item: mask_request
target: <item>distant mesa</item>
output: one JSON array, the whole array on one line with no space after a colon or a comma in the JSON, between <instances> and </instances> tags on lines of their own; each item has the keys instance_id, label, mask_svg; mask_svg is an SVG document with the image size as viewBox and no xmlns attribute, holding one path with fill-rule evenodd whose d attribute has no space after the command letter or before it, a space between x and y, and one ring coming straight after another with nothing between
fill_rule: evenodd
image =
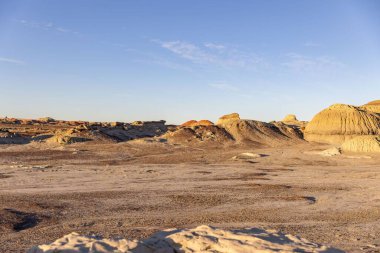
<instances>
[{"instance_id":1,"label":"distant mesa","mask_svg":"<svg viewBox=\"0 0 380 253\"><path fill-rule=\"evenodd\" d=\"M50 117L45 117L37 119L39 121L45 123L49 123L57 121L56 120Z\"/></svg>"},{"instance_id":2,"label":"distant mesa","mask_svg":"<svg viewBox=\"0 0 380 253\"><path fill-rule=\"evenodd\" d=\"M342 104L335 104L319 112L306 127L304 134L307 141L321 142L322 143L340 144L357 136L370 135L376 135L380 134L380 115L363 109L359 107Z\"/></svg>"},{"instance_id":3,"label":"distant mesa","mask_svg":"<svg viewBox=\"0 0 380 253\"><path fill-rule=\"evenodd\" d=\"M380 152L380 136L359 136L354 138L343 143L341 147L343 151L347 152L351 152L372 153L376 153Z\"/></svg>"}]
</instances>

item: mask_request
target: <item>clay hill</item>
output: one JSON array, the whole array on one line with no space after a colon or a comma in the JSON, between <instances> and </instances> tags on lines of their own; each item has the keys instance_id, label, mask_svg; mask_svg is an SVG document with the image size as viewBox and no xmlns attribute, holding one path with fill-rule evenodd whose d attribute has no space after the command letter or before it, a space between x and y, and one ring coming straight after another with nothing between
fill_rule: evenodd
<instances>
[{"instance_id":1,"label":"clay hill","mask_svg":"<svg viewBox=\"0 0 380 253\"><path fill-rule=\"evenodd\" d=\"M259 121L252 120L240 119L239 114L235 113L225 115L220 118L217 123L218 126L225 129L237 142L255 144L263 146L277 146L282 145L288 143L297 143L303 141L303 135L301 131L296 127L285 124L281 122L268 123Z\"/></svg>"},{"instance_id":2,"label":"clay hill","mask_svg":"<svg viewBox=\"0 0 380 253\"><path fill-rule=\"evenodd\" d=\"M377 114L371 111L366 110L360 107L342 104L335 104L323 110L314 117L305 128L305 139L308 141L336 144L341 144L346 141L358 136L371 136L380 134L380 115Z\"/></svg>"}]
</instances>

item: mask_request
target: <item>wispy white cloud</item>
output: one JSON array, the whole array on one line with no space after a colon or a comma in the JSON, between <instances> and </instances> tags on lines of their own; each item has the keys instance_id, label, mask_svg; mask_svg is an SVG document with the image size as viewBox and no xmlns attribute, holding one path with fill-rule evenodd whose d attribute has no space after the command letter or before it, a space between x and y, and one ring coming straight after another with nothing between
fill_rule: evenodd
<instances>
[{"instance_id":1,"label":"wispy white cloud","mask_svg":"<svg viewBox=\"0 0 380 253\"><path fill-rule=\"evenodd\" d=\"M226 46L221 44L211 43L204 43L204 46L211 49L221 50L226 49Z\"/></svg>"},{"instance_id":2,"label":"wispy white cloud","mask_svg":"<svg viewBox=\"0 0 380 253\"><path fill-rule=\"evenodd\" d=\"M209 86L213 88L225 91L236 92L240 90L239 88L233 85L221 82L217 83L212 83L207 86Z\"/></svg>"},{"instance_id":3,"label":"wispy white cloud","mask_svg":"<svg viewBox=\"0 0 380 253\"><path fill-rule=\"evenodd\" d=\"M318 47L322 46L318 43L311 41L307 41L309 42L305 42L303 45L303 46L308 47Z\"/></svg>"},{"instance_id":4,"label":"wispy white cloud","mask_svg":"<svg viewBox=\"0 0 380 253\"><path fill-rule=\"evenodd\" d=\"M135 62L150 64L156 65L164 67L171 69L185 71L190 72L194 71L190 67L179 64L175 62L169 61L169 60L157 57L153 57L151 58L135 60Z\"/></svg>"},{"instance_id":5,"label":"wispy white cloud","mask_svg":"<svg viewBox=\"0 0 380 253\"><path fill-rule=\"evenodd\" d=\"M51 22L39 22L23 20L15 20L19 23L27 27L28 27L36 29L42 29L48 31L53 31L61 33L64 33L79 34L79 32L74 31L70 29L59 26Z\"/></svg>"},{"instance_id":6,"label":"wispy white cloud","mask_svg":"<svg viewBox=\"0 0 380 253\"><path fill-rule=\"evenodd\" d=\"M25 64L25 62L17 59L8 58L0 57L0 62L10 63L13 64L17 64L21 65Z\"/></svg>"},{"instance_id":7,"label":"wispy white cloud","mask_svg":"<svg viewBox=\"0 0 380 253\"><path fill-rule=\"evenodd\" d=\"M295 53L290 53L286 55L287 61L282 63L282 65L287 67L292 70L298 72L305 72L328 71L335 70L341 68L345 66L345 64L329 56L325 56L313 57L303 55Z\"/></svg>"},{"instance_id":8,"label":"wispy white cloud","mask_svg":"<svg viewBox=\"0 0 380 253\"><path fill-rule=\"evenodd\" d=\"M200 45L183 41L167 41L153 40L153 42L157 43L163 48L169 51L182 58L190 61L197 64L206 64L229 68L231 67L248 68L250 69L255 68L264 64L263 60L251 53L241 51L235 48L228 48L224 46L224 50L215 52L216 47L222 49L222 45L216 44L207 43Z\"/></svg>"}]
</instances>

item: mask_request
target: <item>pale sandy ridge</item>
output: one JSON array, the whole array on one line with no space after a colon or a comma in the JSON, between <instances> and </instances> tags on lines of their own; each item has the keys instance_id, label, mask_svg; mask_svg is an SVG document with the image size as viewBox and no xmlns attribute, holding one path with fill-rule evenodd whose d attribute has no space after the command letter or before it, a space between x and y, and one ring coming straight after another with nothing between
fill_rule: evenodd
<instances>
[{"instance_id":1,"label":"pale sandy ridge","mask_svg":"<svg viewBox=\"0 0 380 253\"><path fill-rule=\"evenodd\" d=\"M226 253L257 252L342 252L338 250L310 242L305 239L271 230L264 230L255 228L244 230L233 230L229 231L206 226L200 226L193 229L182 229L184 230L171 229L159 232L147 239L142 241L121 239L104 239L93 237L82 236L76 233L72 233L61 238L52 243L31 248L27 253L52 253L56 252L65 253L104 253L108 252L163 253L172 253L179 252L183 253L200 252Z\"/></svg>"}]
</instances>

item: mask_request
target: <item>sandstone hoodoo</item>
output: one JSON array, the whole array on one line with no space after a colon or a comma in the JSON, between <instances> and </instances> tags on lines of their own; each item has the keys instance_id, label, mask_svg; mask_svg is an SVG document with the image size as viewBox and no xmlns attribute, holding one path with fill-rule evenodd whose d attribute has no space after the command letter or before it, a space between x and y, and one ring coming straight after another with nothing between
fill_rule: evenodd
<instances>
[{"instance_id":1,"label":"sandstone hoodoo","mask_svg":"<svg viewBox=\"0 0 380 253\"><path fill-rule=\"evenodd\" d=\"M302 142L302 134L300 130L296 127L291 126L285 124L281 122L269 123L259 121L251 120L246 120L240 119L239 114L236 113L223 116L219 119L217 125L223 128L238 142L243 143L247 143L256 144L259 146L277 146L282 145L286 143L293 142Z\"/></svg>"},{"instance_id":2,"label":"sandstone hoodoo","mask_svg":"<svg viewBox=\"0 0 380 253\"><path fill-rule=\"evenodd\" d=\"M377 100L370 102L360 107L362 108L368 111L369 111L380 114L380 100Z\"/></svg>"},{"instance_id":3,"label":"sandstone hoodoo","mask_svg":"<svg viewBox=\"0 0 380 253\"><path fill-rule=\"evenodd\" d=\"M336 144L342 144L344 141L349 140L357 136L370 135L376 135L380 134L380 115L369 111L363 110L362 108L343 104L335 104L318 113L306 127L304 134L307 141Z\"/></svg>"},{"instance_id":4,"label":"sandstone hoodoo","mask_svg":"<svg viewBox=\"0 0 380 253\"><path fill-rule=\"evenodd\" d=\"M354 138L343 143L341 147L343 151L348 152L355 152L372 153L376 153L380 152L380 136L359 136Z\"/></svg>"},{"instance_id":5,"label":"sandstone hoodoo","mask_svg":"<svg viewBox=\"0 0 380 253\"><path fill-rule=\"evenodd\" d=\"M297 115L291 114L288 115L281 121L286 122L298 122L298 120L296 116Z\"/></svg>"}]
</instances>

